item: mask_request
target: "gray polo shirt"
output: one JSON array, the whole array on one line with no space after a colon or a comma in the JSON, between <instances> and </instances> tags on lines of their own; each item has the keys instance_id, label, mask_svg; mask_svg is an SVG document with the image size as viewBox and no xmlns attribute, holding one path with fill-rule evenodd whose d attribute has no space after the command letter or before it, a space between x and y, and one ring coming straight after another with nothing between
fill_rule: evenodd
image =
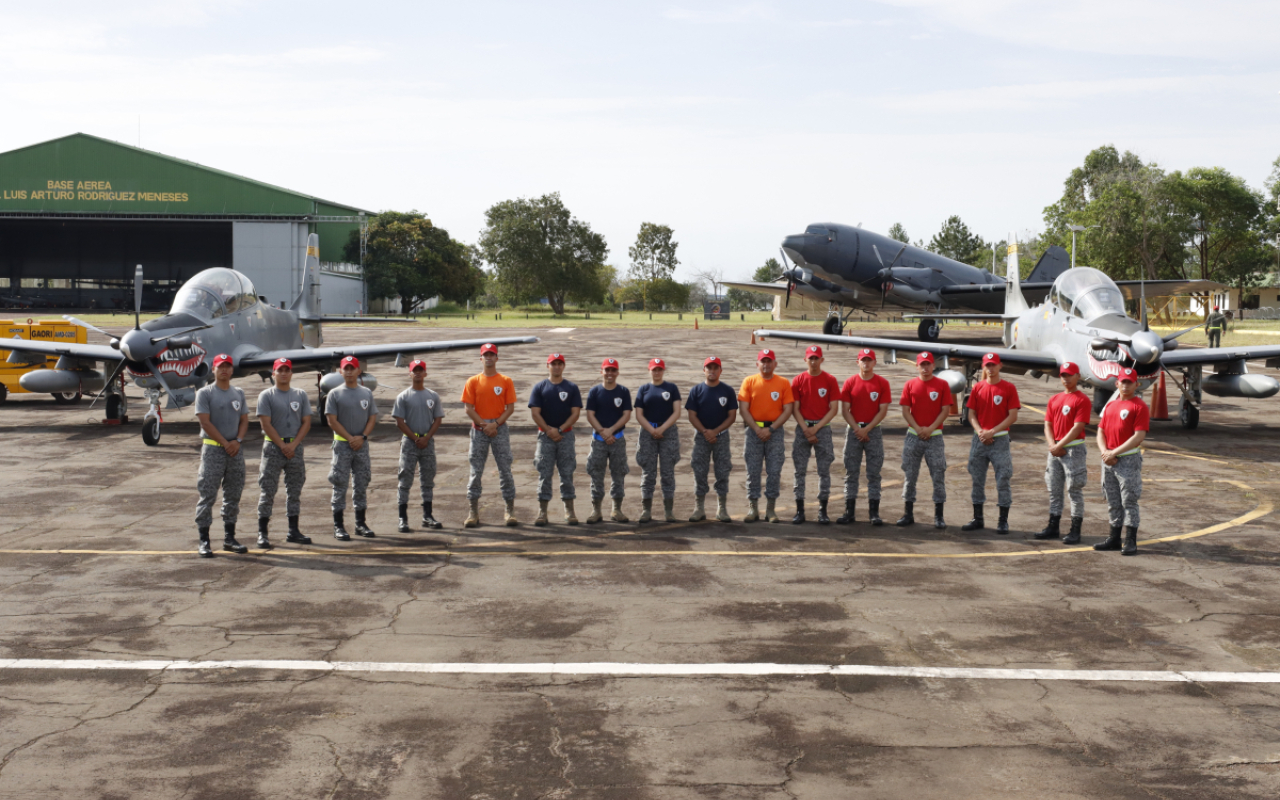
<instances>
[{"instance_id":1,"label":"gray polo shirt","mask_svg":"<svg viewBox=\"0 0 1280 800\"><path fill-rule=\"evenodd\" d=\"M245 395L242 389L232 386L225 390L219 389L214 383L197 390L195 401L195 414L209 414L210 421L226 440L230 441L235 439L238 433L241 416L248 413Z\"/></svg>"},{"instance_id":2,"label":"gray polo shirt","mask_svg":"<svg viewBox=\"0 0 1280 800\"><path fill-rule=\"evenodd\" d=\"M284 392L273 386L265 390L258 396L256 409L259 420L266 418L280 436L287 439L296 437L301 428L303 419L310 417L312 412L307 393L303 389L291 388L288 392Z\"/></svg>"},{"instance_id":3,"label":"gray polo shirt","mask_svg":"<svg viewBox=\"0 0 1280 800\"><path fill-rule=\"evenodd\" d=\"M362 435L370 417L378 414L377 404L370 389L360 386L349 388L344 385L327 394L325 412L336 416L339 423L353 436Z\"/></svg>"},{"instance_id":4,"label":"gray polo shirt","mask_svg":"<svg viewBox=\"0 0 1280 800\"><path fill-rule=\"evenodd\" d=\"M425 388L419 392L410 387L399 394L395 399L391 413L393 417L403 419L411 430L420 435L428 432L435 419L445 416L438 394L432 390Z\"/></svg>"}]
</instances>

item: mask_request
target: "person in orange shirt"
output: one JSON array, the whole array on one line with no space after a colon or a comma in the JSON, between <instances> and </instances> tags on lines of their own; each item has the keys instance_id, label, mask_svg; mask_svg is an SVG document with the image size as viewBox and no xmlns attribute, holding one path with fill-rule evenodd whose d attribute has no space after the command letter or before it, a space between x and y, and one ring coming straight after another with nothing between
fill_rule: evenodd
<instances>
[{"instance_id":1,"label":"person in orange shirt","mask_svg":"<svg viewBox=\"0 0 1280 800\"><path fill-rule=\"evenodd\" d=\"M516 396L512 379L497 372L498 347L491 343L485 343L481 348L483 371L467 380L461 398L467 415L472 423L469 454L470 472L467 493L470 510L463 527L471 528L479 526L479 501L482 491L481 481L488 455L492 451L499 473L501 491L506 507L505 524L511 528L519 524L515 516L515 485L512 469L513 458L507 421L515 409Z\"/></svg>"},{"instance_id":2,"label":"person in orange shirt","mask_svg":"<svg viewBox=\"0 0 1280 800\"><path fill-rule=\"evenodd\" d=\"M761 494L761 469L763 464L766 475L764 494L767 500L765 519L773 523L779 522L775 507L780 491L781 472L785 461L785 423L792 414L794 398L791 382L775 374L776 354L771 349L763 349L757 356L759 374L745 378L738 395L739 407L747 431L744 444L744 457L748 474L748 490L749 512L744 518L744 522L755 522L761 518L758 508L758 500Z\"/></svg>"}]
</instances>

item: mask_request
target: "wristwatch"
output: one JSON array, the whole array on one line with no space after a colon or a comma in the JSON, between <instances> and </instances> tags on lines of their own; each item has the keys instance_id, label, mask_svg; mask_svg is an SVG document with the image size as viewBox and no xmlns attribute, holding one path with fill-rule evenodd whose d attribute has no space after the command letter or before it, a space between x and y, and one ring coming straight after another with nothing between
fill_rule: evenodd
<instances>
[{"instance_id":1,"label":"wristwatch","mask_svg":"<svg viewBox=\"0 0 1280 800\"><path fill-rule=\"evenodd\" d=\"M238 443L242 443L243 441L241 437L238 437L234 440Z\"/></svg>"}]
</instances>

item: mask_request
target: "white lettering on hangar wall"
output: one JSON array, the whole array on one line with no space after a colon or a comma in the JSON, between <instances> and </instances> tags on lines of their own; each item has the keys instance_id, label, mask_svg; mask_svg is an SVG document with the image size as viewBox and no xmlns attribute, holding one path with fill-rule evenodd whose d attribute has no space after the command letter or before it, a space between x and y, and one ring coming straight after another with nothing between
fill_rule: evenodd
<instances>
[{"instance_id":1,"label":"white lettering on hangar wall","mask_svg":"<svg viewBox=\"0 0 1280 800\"><path fill-rule=\"evenodd\" d=\"M39 201L96 201L148 203L152 202L175 203L189 202L190 198L188 192L125 191L113 189L111 181L81 180L47 180L44 187L39 189L13 188L0 188L0 196L4 200Z\"/></svg>"}]
</instances>

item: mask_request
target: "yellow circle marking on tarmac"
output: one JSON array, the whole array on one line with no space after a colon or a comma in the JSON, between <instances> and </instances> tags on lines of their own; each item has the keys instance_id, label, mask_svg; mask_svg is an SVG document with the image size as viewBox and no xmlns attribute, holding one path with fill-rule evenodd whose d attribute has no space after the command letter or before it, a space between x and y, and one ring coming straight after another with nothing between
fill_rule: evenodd
<instances>
[{"instance_id":1,"label":"yellow circle marking on tarmac","mask_svg":"<svg viewBox=\"0 0 1280 800\"><path fill-rule=\"evenodd\" d=\"M443 544L444 549L416 549L338 550L330 549L251 551L254 555L272 555L292 557L339 556L380 556L389 555L412 556L428 555L441 556L487 556L548 557L577 556L707 556L817 558L862 558L969 559L1041 556L1094 552L1090 546L1036 550L1021 550L993 553L886 553L851 551L756 551L720 550L710 551L688 550L578 550L556 551L508 550L479 550L467 545L452 547ZM1201 537L1243 525L1272 513L1275 509L1271 501L1263 501L1250 512L1227 521L1191 532L1141 541L1142 545L1184 540ZM1 549L0 554L45 555L190 556L192 551L58 549L54 550L26 549ZM1255 491L1253 487L1238 481L1216 478L1214 482L1230 484L1244 491ZM492 547L517 544L512 542L496 542L477 546ZM1152 479L1158 482L1181 482L1185 479Z\"/></svg>"}]
</instances>

